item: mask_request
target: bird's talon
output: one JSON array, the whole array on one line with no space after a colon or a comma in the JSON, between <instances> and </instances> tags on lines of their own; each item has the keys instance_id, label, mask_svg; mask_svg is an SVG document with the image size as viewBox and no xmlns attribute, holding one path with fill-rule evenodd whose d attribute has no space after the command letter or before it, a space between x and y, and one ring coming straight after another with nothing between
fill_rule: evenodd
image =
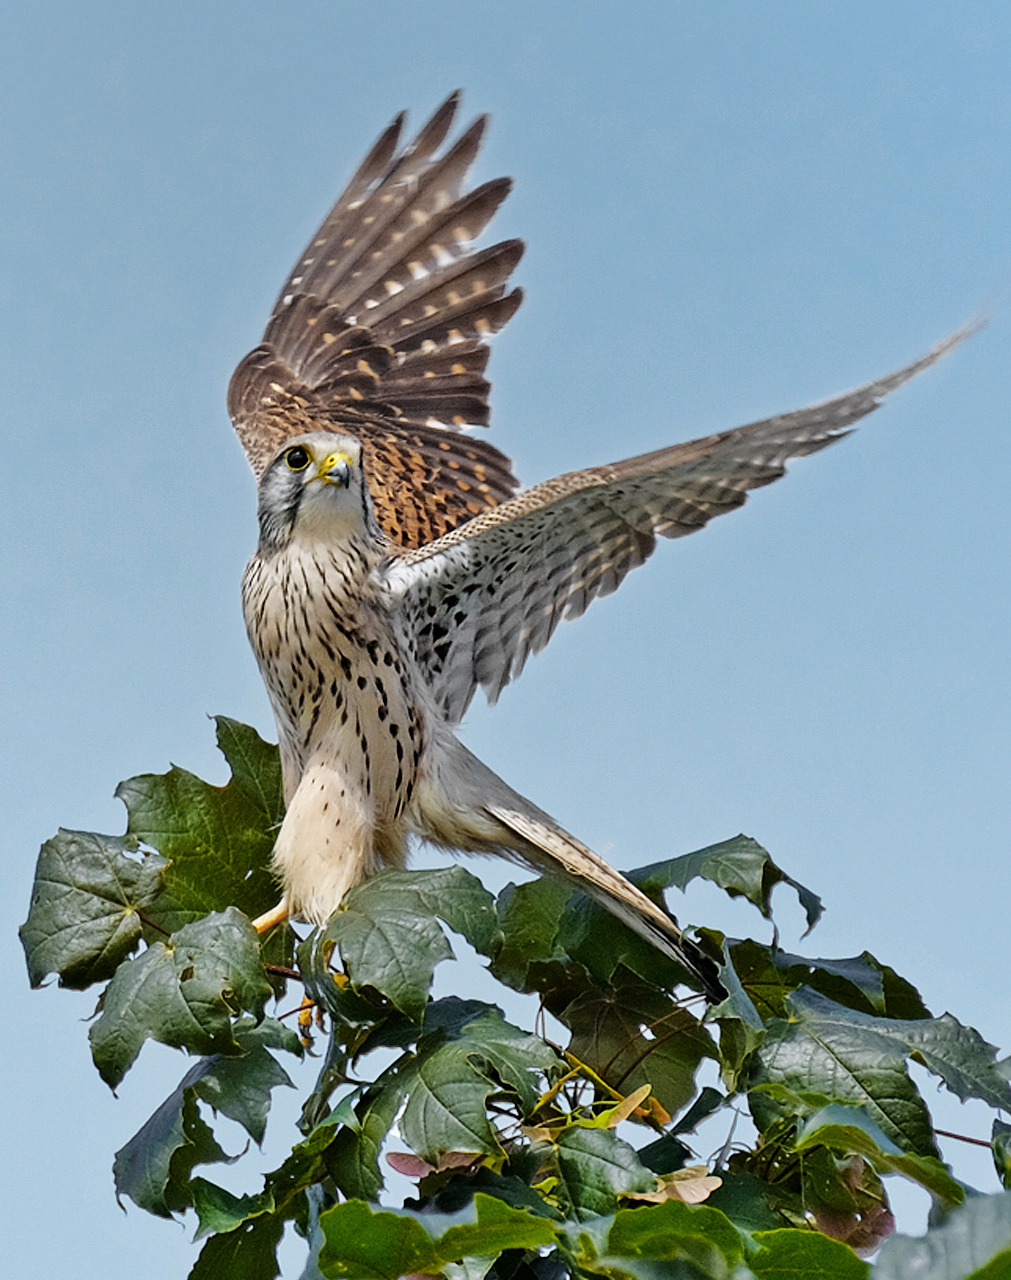
<instances>
[{"instance_id":1,"label":"bird's talon","mask_svg":"<svg viewBox=\"0 0 1011 1280\"><path fill-rule=\"evenodd\" d=\"M305 995L299 1010L298 1017L299 1037L304 1048L311 1051L314 1045L313 1028L313 1022L320 1033L325 1033L325 1027L322 1008L310 997Z\"/></svg>"}]
</instances>

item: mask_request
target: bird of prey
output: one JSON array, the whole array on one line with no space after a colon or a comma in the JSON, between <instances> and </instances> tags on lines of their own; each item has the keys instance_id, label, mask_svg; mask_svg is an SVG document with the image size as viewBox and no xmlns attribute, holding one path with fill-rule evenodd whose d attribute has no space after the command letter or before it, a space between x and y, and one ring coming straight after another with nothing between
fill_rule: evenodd
<instances>
[{"instance_id":1,"label":"bird of prey","mask_svg":"<svg viewBox=\"0 0 1011 1280\"><path fill-rule=\"evenodd\" d=\"M408 146L398 149L402 115L380 138L322 224L281 291L261 343L237 368L228 393L231 417L258 480L260 540L243 576L246 625L277 722L287 810L272 856L284 893L279 906L256 922L261 931L290 916L318 923L330 918L348 889L385 867L403 866L411 836L454 851L497 854L578 886L683 965L689 981L715 999L722 993L716 968L664 910L470 754L454 733L479 685L492 702L565 618L575 618L650 556L659 537L679 537L742 505L749 490L780 478L789 460L833 444L886 396L962 341L972 328L961 329L905 368L821 404L628 459L567 474L519 493L507 457L460 428L488 423L487 338L510 320L522 297L506 285L524 247L513 239L476 252L469 249L510 189L507 178L462 192L486 122L479 120L439 157L458 105L454 93Z\"/></svg>"}]
</instances>

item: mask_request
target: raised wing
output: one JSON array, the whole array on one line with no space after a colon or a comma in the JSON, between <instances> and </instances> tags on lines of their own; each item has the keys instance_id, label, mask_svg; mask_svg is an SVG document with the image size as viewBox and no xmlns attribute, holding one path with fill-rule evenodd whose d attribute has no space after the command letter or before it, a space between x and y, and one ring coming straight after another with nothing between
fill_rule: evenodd
<instances>
[{"instance_id":1,"label":"raised wing","mask_svg":"<svg viewBox=\"0 0 1011 1280\"><path fill-rule=\"evenodd\" d=\"M523 300L519 288L507 293L507 280L523 253L522 241L509 240L474 253L470 248L511 188L511 179L501 178L461 195L467 173L479 149L487 119L479 119L441 156L436 156L451 127L460 97L454 92L408 146L398 149L403 113L380 137L310 242L279 294L261 344L238 365L229 388L229 413L257 479L285 440L310 431L333 429L360 438L378 520L399 546L419 547L511 497L518 485L508 459L492 446L459 432L462 425L488 425L490 385L483 376L489 354L486 339L505 325Z\"/></svg>"},{"instance_id":2,"label":"raised wing","mask_svg":"<svg viewBox=\"0 0 1011 1280\"><path fill-rule=\"evenodd\" d=\"M429 545L390 562L384 572L398 609L403 641L411 646L450 722L459 722L479 684L493 703L505 685L520 673L529 654L544 648L561 619L580 616L593 599L613 592L631 569L643 563L655 548L657 534L671 539L699 530L713 517L742 506L748 491L782 477L789 459L818 451L844 437L855 422L878 407L882 398L943 356L978 328L973 324L953 334L920 359L875 382L808 408L608 465L570 473L534 487Z\"/></svg>"}]
</instances>

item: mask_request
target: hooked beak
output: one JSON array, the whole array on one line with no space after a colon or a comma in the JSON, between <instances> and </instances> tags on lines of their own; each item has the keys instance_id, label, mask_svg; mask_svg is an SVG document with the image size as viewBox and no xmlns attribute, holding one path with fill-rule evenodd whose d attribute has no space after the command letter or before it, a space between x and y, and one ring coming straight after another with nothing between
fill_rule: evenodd
<instances>
[{"instance_id":1,"label":"hooked beak","mask_svg":"<svg viewBox=\"0 0 1011 1280\"><path fill-rule=\"evenodd\" d=\"M318 465L315 478L320 480L325 484L338 484L345 488L349 488L351 476L351 467L349 461L343 454L333 453L324 458Z\"/></svg>"}]
</instances>

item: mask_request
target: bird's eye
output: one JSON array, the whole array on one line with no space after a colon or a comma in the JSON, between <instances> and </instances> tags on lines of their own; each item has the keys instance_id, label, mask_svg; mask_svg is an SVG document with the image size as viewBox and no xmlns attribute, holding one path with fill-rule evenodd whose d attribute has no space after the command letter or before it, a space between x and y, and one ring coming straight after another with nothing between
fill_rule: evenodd
<instances>
[{"instance_id":1,"label":"bird's eye","mask_svg":"<svg viewBox=\"0 0 1011 1280\"><path fill-rule=\"evenodd\" d=\"M285 455L286 466L293 472L299 472L305 470L311 460L309 453L303 446L295 446L287 451Z\"/></svg>"}]
</instances>

